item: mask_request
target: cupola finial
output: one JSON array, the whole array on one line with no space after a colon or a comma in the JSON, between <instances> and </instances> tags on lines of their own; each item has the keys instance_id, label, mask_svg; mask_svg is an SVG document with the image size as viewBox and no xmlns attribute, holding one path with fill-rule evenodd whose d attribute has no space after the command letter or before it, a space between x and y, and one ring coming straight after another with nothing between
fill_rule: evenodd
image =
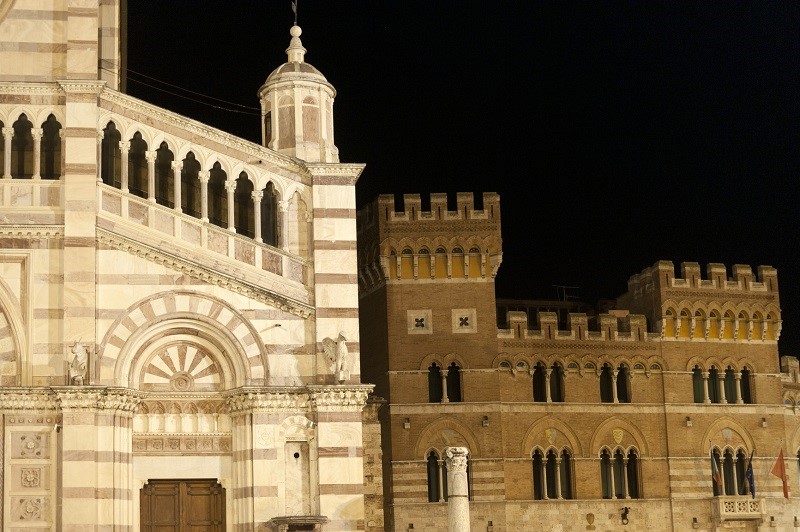
<instances>
[{"instance_id":1,"label":"cupola finial","mask_svg":"<svg viewBox=\"0 0 800 532\"><path fill-rule=\"evenodd\" d=\"M307 50L303 47L300 38L302 31L300 27L296 24L291 27L290 32L291 38L289 47L286 51L288 57L288 61L291 62L304 63L304 56Z\"/></svg>"}]
</instances>

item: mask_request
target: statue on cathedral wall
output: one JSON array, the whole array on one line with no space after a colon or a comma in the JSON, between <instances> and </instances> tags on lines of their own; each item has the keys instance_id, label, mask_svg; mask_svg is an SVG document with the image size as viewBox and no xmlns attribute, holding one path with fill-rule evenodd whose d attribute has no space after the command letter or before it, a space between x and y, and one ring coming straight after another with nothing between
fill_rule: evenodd
<instances>
[{"instance_id":1,"label":"statue on cathedral wall","mask_svg":"<svg viewBox=\"0 0 800 532\"><path fill-rule=\"evenodd\" d=\"M346 338L341 331L336 340L328 337L323 339L322 344L326 355L331 364L330 369L339 383L342 383L349 379L350 376L347 368L349 363L348 358L349 354L346 344Z\"/></svg>"},{"instance_id":2,"label":"statue on cathedral wall","mask_svg":"<svg viewBox=\"0 0 800 532\"><path fill-rule=\"evenodd\" d=\"M85 384L87 373L89 356L87 347L79 340L73 344L71 351L73 357L68 368L69 384L81 386Z\"/></svg>"}]
</instances>

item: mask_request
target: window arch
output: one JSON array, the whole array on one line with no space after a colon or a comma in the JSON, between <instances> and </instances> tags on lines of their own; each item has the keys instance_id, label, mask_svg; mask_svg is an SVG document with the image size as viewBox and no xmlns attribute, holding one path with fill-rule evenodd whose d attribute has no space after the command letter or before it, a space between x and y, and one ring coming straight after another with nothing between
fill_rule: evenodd
<instances>
[{"instance_id":1,"label":"window arch","mask_svg":"<svg viewBox=\"0 0 800 532\"><path fill-rule=\"evenodd\" d=\"M711 452L711 467L713 492L714 496L727 495L745 495L749 493L749 486L745 479L745 475L747 468L748 456L746 451L741 448L735 449L727 448L722 451L715 449Z\"/></svg>"},{"instance_id":2,"label":"window arch","mask_svg":"<svg viewBox=\"0 0 800 532\"><path fill-rule=\"evenodd\" d=\"M742 403L748 404L752 404L753 402L751 390L751 371L746 367L741 370L740 387L741 396Z\"/></svg>"},{"instance_id":3,"label":"window arch","mask_svg":"<svg viewBox=\"0 0 800 532\"><path fill-rule=\"evenodd\" d=\"M461 381L461 373L460 368L454 361L449 367L447 373L447 397L450 402L462 402Z\"/></svg>"},{"instance_id":4,"label":"window arch","mask_svg":"<svg viewBox=\"0 0 800 532\"><path fill-rule=\"evenodd\" d=\"M631 403L630 379L630 375L627 365L621 364L617 371L616 380L617 402L622 403Z\"/></svg>"},{"instance_id":5,"label":"window arch","mask_svg":"<svg viewBox=\"0 0 800 532\"><path fill-rule=\"evenodd\" d=\"M736 403L739 391L737 385L736 372L730 365L725 369L724 376L724 383L725 399L727 403Z\"/></svg>"},{"instance_id":6,"label":"window arch","mask_svg":"<svg viewBox=\"0 0 800 532\"><path fill-rule=\"evenodd\" d=\"M20 179L31 179L33 175L33 137L32 133L33 125L24 113L12 124L13 131L13 135L11 143L11 167L12 177Z\"/></svg>"},{"instance_id":7,"label":"window arch","mask_svg":"<svg viewBox=\"0 0 800 532\"><path fill-rule=\"evenodd\" d=\"M148 169L145 154L148 148L147 144L143 139L141 133L137 131L130 140L130 146L128 154L128 191L132 194L144 198L148 197Z\"/></svg>"},{"instance_id":8,"label":"window arch","mask_svg":"<svg viewBox=\"0 0 800 532\"><path fill-rule=\"evenodd\" d=\"M254 237L255 220L254 215L254 204L252 196L254 189L253 183L250 180L245 172L241 172L237 179L234 194L234 225L236 233L252 238Z\"/></svg>"},{"instance_id":9,"label":"window arch","mask_svg":"<svg viewBox=\"0 0 800 532\"><path fill-rule=\"evenodd\" d=\"M532 379L533 389L533 402L547 402L546 385L546 371L545 367L542 363L538 362L534 367Z\"/></svg>"},{"instance_id":10,"label":"window arch","mask_svg":"<svg viewBox=\"0 0 800 532\"><path fill-rule=\"evenodd\" d=\"M116 128L114 122L109 122L103 130L104 133L101 145L101 180L106 184L117 188L121 188L121 150L119 144L121 141L121 134Z\"/></svg>"},{"instance_id":11,"label":"window arch","mask_svg":"<svg viewBox=\"0 0 800 532\"><path fill-rule=\"evenodd\" d=\"M695 365L692 371L693 391L694 403L703 403L705 400L705 384L702 371L698 365Z\"/></svg>"},{"instance_id":12,"label":"window arch","mask_svg":"<svg viewBox=\"0 0 800 532\"><path fill-rule=\"evenodd\" d=\"M202 214L201 195L201 184L199 178L199 174L201 166L194 153L189 151L182 162L180 179L181 191L181 208L182 212L196 218L201 218Z\"/></svg>"},{"instance_id":13,"label":"window arch","mask_svg":"<svg viewBox=\"0 0 800 532\"><path fill-rule=\"evenodd\" d=\"M549 368L539 361L534 367L532 382L533 386L533 398L534 402L564 402L564 373L563 368L560 364L555 363Z\"/></svg>"},{"instance_id":14,"label":"window arch","mask_svg":"<svg viewBox=\"0 0 800 532\"><path fill-rule=\"evenodd\" d=\"M610 403L614 402L614 395L612 373L611 365L605 364L602 367L600 377L600 392L601 402L606 403Z\"/></svg>"},{"instance_id":15,"label":"window arch","mask_svg":"<svg viewBox=\"0 0 800 532\"><path fill-rule=\"evenodd\" d=\"M562 499L574 499L573 488L573 475L572 454L570 450L564 449L560 452L552 448L544 453L541 449L537 449L532 452L533 495L535 500Z\"/></svg>"},{"instance_id":16,"label":"window arch","mask_svg":"<svg viewBox=\"0 0 800 532\"><path fill-rule=\"evenodd\" d=\"M432 363L429 368L428 375L429 402L434 403L442 402L443 397L443 390L442 375L441 368L436 363Z\"/></svg>"},{"instance_id":17,"label":"window arch","mask_svg":"<svg viewBox=\"0 0 800 532\"><path fill-rule=\"evenodd\" d=\"M446 491L442 491L443 483L443 479L441 475L441 472L439 456L437 452L432 450L428 455L426 460L427 464L427 476L428 498L428 502L438 502L446 497Z\"/></svg>"},{"instance_id":18,"label":"window arch","mask_svg":"<svg viewBox=\"0 0 800 532\"><path fill-rule=\"evenodd\" d=\"M278 218L278 197L277 192L273 183L269 182L264 189L260 207L261 221L261 236L264 243L277 247L279 243Z\"/></svg>"},{"instance_id":19,"label":"window arch","mask_svg":"<svg viewBox=\"0 0 800 532\"><path fill-rule=\"evenodd\" d=\"M565 398L564 375L563 367L559 363L554 363L551 369L550 380L550 388L549 388L551 400L553 402L564 402Z\"/></svg>"},{"instance_id":20,"label":"window arch","mask_svg":"<svg viewBox=\"0 0 800 532\"><path fill-rule=\"evenodd\" d=\"M601 479L601 490L603 499L610 499L641 498L639 462L638 452L634 449L630 449L627 453L620 448L613 450L603 448L600 455Z\"/></svg>"},{"instance_id":21,"label":"window arch","mask_svg":"<svg viewBox=\"0 0 800 532\"><path fill-rule=\"evenodd\" d=\"M219 227L228 228L228 211L227 192L225 186L227 179L227 174L221 167L220 163L216 162L209 171L208 196L208 212L209 222Z\"/></svg>"},{"instance_id":22,"label":"window arch","mask_svg":"<svg viewBox=\"0 0 800 532\"><path fill-rule=\"evenodd\" d=\"M174 201L174 173L172 169L172 163L175 157L166 142L162 142L156 151L155 170L155 199L158 204L171 208L175 206Z\"/></svg>"},{"instance_id":23,"label":"window arch","mask_svg":"<svg viewBox=\"0 0 800 532\"><path fill-rule=\"evenodd\" d=\"M60 178L63 174L62 166L61 133L62 126L57 120L51 113L42 125L41 158L41 164L40 171L42 179L56 180ZM2 169L2 162L0 162L0 169Z\"/></svg>"},{"instance_id":24,"label":"window arch","mask_svg":"<svg viewBox=\"0 0 800 532\"><path fill-rule=\"evenodd\" d=\"M719 372L715 366L711 366L708 373L707 386L709 401L712 403L720 403L721 400L720 393Z\"/></svg>"}]
</instances>

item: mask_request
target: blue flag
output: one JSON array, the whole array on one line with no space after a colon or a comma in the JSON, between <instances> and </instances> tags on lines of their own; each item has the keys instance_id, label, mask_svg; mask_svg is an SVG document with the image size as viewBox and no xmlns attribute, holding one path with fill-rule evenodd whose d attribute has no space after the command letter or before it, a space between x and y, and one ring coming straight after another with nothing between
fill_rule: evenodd
<instances>
[{"instance_id":1,"label":"blue flag","mask_svg":"<svg viewBox=\"0 0 800 532\"><path fill-rule=\"evenodd\" d=\"M754 476L752 465L752 458L753 454L751 453L750 459L745 473L745 479L747 480L752 498L755 498L755 493L756 495Z\"/></svg>"}]
</instances>

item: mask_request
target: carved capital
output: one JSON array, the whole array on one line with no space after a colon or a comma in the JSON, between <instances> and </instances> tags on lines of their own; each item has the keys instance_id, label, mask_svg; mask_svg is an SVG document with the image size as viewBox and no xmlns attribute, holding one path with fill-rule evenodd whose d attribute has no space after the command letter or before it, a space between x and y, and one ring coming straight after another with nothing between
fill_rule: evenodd
<instances>
[{"instance_id":1,"label":"carved capital","mask_svg":"<svg viewBox=\"0 0 800 532\"><path fill-rule=\"evenodd\" d=\"M130 142L126 141L120 141L119 144L120 150L124 153L125 153L129 152L130 148Z\"/></svg>"},{"instance_id":2,"label":"carved capital","mask_svg":"<svg viewBox=\"0 0 800 532\"><path fill-rule=\"evenodd\" d=\"M233 193L231 192L235 191L236 185L236 181L228 180L229 181L225 181L224 186L226 190L229 193Z\"/></svg>"},{"instance_id":3,"label":"carved capital","mask_svg":"<svg viewBox=\"0 0 800 532\"><path fill-rule=\"evenodd\" d=\"M179 173L182 169L183 165L182 161L172 161L170 164L172 169L176 174Z\"/></svg>"},{"instance_id":4,"label":"carved capital","mask_svg":"<svg viewBox=\"0 0 800 532\"><path fill-rule=\"evenodd\" d=\"M155 151L145 151L145 157L148 163L153 163L156 161L157 157L157 152Z\"/></svg>"},{"instance_id":5,"label":"carved capital","mask_svg":"<svg viewBox=\"0 0 800 532\"><path fill-rule=\"evenodd\" d=\"M309 386L312 406L318 411L353 411L360 412L365 405L369 392L374 388L370 385L340 385L338 386Z\"/></svg>"},{"instance_id":6,"label":"carved capital","mask_svg":"<svg viewBox=\"0 0 800 532\"><path fill-rule=\"evenodd\" d=\"M41 140L41 139L43 135L43 129L41 128L32 128L31 131L32 138L37 141Z\"/></svg>"},{"instance_id":7,"label":"carved capital","mask_svg":"<svg viewBox=\"0 0 800 532\"><path fill-rule=\"evenodd\" d=\"M288 212L289 202L284 200L279 200L278 203L279 212L284 213Z\"/></svg>"},{"instance_id":8,"label":"carved capital","mask_svg":"<svg viewBox=\"0 0 800 532\"><path fill-rule=\"evenodd\" d=\"M201 170L199 171L198 172L198 178L200 182L206 184L209 182L210 178L210 172L205 170Z\"/></svg>"},{"instance_id":9,"label":"carved capital","mask_svg":"<svg viewBox=\"0 0 800 532\"><path fill-rule=\"evenodd\" d=\"M260 202L264 195L263 191L259 190L260 191L255 191L251 192L251 198L256 202Z\"/></svg>"},{"instance_id":10,"label":"carved capital","mask_svg":"<svg viewBox=\"0 0 800 532\"><path fill-rule=\"evenodd\" d=\"M37 411L46 410L56 410L57 404L53 395L49 391L37 390L27 390L25 389L13 390L4 389L4 393L0 394L0 410L33 410Z\"/></svg>"},{"instance_id":11,"label":"carved capital","mask_svg":"<svg viewBox=\"0 0 800 532\"><path fill-rule=\"evenodd\" d=\"M242 388L226 393L225 403L232 416L256 412L267 413L286 411L299 411L307 409L309 405L309 399L308 394L296 389L279 389L272 392L264 392L247 388Z\"/></svg>"},{"instance_id":12,"label":"carved capital","mask_svg":"<svg viewBox=\"0 0 800 532\"><path fill-rule=\"evenodd\" d=\"M469 451L466 447L449 447L445 449L445 453L447 468L449 472L458 473L466 473Z\"/></svg>"}]
</instances>

